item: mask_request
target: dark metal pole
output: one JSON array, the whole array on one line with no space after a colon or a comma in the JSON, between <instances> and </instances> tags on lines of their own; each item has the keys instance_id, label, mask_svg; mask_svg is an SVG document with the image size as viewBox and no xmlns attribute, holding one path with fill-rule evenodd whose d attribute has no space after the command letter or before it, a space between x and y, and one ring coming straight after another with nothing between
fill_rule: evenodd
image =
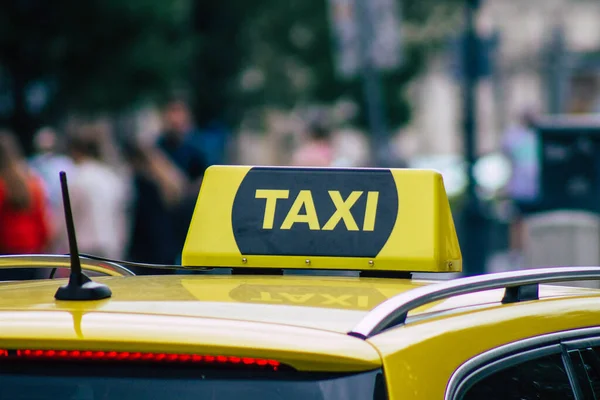
<instances>
[{"instance_id":1,"label":"dark metal pole","mask_svg":"<svg viewBox=\"0 0 600 400\"><path fill-rule=\"evenodd\" d=\"M478 79L478 38L475 26L475 16L477 4L477 0L467 0L467 6L465 11L466 23L464 54L464 105L464 115L465 153L466 161L469 167L468 192L469 197L474 194L475 186L472 173L472 166L476 158L476 91Z\"/></svg>"},{"instance_id":2,"label":"dark metal pole","mask_svg":"<svg viewBox=\"0 0 600 400\"><path fill-rule=\"evenodd\" d=\"M363 84L367 106L369 126L371 131L373 154L373 159L376 165L380 167L388 166L390 156L388 153L389 148L387 145L388 136L387 135L387 127L385 115L384 104L382 97L381 79L378 72L370 64L364 67L363 74Z\"/></svg>"},{"instance_id":3,"label":"dark metal pole","mask_svg":"<svg viewBox=\"0 0 600 400\"><path fill-rule=\"evenodd\" d=\"M372 154L373 162L378 166L386 166L390 161L389 146L387 146L388 136L383 93L380 74L375 65L373 57L370 51L371 48L370 43L374 40L375 32L365 0L355 0L359 30L360 43L361 69L362 74L364 95L367 111L368 124L371 138Z\"/></svg>"},{"instance_id":4,"label":"dark metal pole","mask_svg":"<svg viewBox=\"0 0 600 400\"><path fill-rule=\"evenodd\" d=\"M568 73L568 66L566 62L567 55L566 53L564 31L561 26L553 27L550 44L548 45L547 54L548 75L548 79L549 97L548 95L549 105L548 109L551 114L559 114L564 111L565 87L566 77Z\"/></svg>"},{"instance_id":5,"label":"dark metal pole","mask_svg":"<svg viewBox=\"0 0 600 400\"><path fill-rule=\"evenodd\" d=\"M476 14L479 4L479 0L466 0L465 17L466 21L465 42L463 58L464 77L463 108L464 149L468 180L466 192L466 202L463 214L463 221L462 225L463 235L461 246L463 250L463 270L466 275L477 275L485 272L485 268L487 241L487 226L481 203L476 192L476 183L474 178L473 169L477 156L477 142L476 138L477 132L476 108L477 102L476 92L479 75L479 39L475 23Z\"/></svg>"}]
</instances>

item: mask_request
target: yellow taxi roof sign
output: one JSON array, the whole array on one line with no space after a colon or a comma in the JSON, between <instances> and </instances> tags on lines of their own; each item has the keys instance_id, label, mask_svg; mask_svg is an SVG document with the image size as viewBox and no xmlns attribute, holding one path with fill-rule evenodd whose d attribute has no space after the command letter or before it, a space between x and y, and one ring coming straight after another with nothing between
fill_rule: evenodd
<instances>
[{"instance_id":1,"label":"yellow taxi roof sign","mask_svg":"<svg viewBox=\"0 0 600 400\"><path fill-rule=\"evenodd\" d=\"M206 171L182 254L182 265L193 267L299 268L390 271L455 272L462 270L462 257L441 174L432 170L390 169L289 168L281 167L214 166Z\"/></svg>"}]
</instances>

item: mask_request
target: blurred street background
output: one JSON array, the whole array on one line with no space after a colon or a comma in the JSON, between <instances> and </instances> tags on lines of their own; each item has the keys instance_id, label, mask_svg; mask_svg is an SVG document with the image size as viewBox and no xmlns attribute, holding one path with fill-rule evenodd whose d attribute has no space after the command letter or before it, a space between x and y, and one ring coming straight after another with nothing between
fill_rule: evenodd
<instances>
[{"instance_id":1,"label":"blurred street background","mask_svg":"<svg viewBox=\"0 0 600 400\"><path fill-rule=\"evenodd\" d=\"M204 170L213 164L434 168L443 174L462 248L466 274L555 265L600 264L600 2L594 0L208 0L6 0L0 6L0 254L68 252L64 230L58 171L67 170L81 252L128 261L177 264Z\"/></svg>"}]
</instances>

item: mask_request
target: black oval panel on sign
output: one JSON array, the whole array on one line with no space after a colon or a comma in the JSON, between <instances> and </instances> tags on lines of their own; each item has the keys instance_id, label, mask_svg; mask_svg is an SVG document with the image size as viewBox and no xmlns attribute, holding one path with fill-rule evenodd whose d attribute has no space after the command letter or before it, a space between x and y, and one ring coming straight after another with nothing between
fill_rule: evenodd
<instances>
[{"instance_id":1,"label":"black oval panel on sign","mask_svg":"<svg viewBox=\"0 0 600 400\"><path fill-rule=\"evenodd\" d=\"M398 198L396 186L391 171L387 170L319 169L256 168L250 170L239 187L233 204L232 217L233 232L238 247L242 255L330 256L339 257L375 257L385 244L394 227L398 211Z\"/></svg>"}]
</instances>

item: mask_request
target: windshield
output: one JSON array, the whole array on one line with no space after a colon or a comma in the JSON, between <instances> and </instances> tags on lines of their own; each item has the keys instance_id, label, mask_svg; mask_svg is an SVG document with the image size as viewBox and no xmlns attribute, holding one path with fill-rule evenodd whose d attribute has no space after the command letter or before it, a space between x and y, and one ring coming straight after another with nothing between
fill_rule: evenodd
<instances>
[{"instance_id":1,"label":"windshield","mask_svg":"<svg viewBox=\"0 0 600 400\"><path fill-rule=\"evenodd\" d=\"M271 399L294 400L317 399L377 400L386 399L382 371L373 371L355 374L309 374L294 372L259 372L205 371L178 369L171 366L153 367L111 366L105 365L83 366L31 365L26 367L22 366L16 371L6 371L5 367L0 373L0 398L16 400L56 400L60 399L71 400L154 400L163 399L258 400Z\"/></svg>"}]
</instances>

